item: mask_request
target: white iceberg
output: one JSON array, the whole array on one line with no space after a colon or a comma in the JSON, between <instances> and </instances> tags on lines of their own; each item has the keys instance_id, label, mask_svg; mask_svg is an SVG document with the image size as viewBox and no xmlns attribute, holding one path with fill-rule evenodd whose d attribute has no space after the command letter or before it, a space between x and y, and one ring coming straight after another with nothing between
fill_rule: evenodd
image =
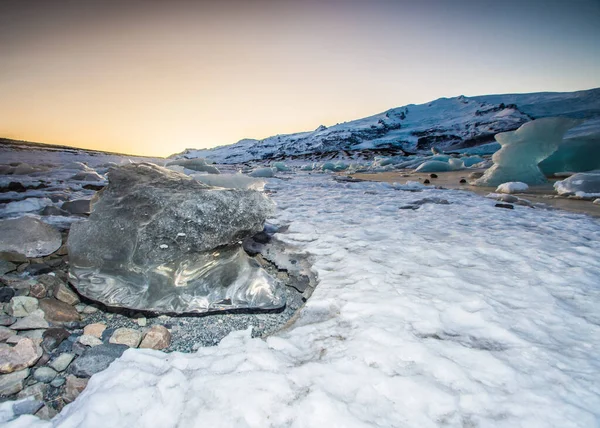
<instances>
[{"instance_id":1,"label":"white iceberg","mask_svg":"<svg viewBox=\"0 0 600 428\"><path fill-rule=\"evenodd\" d=\"M530 188L526 183L518 182L508 182L502 184L497 187L496 192L499 193L511 194L516 193L521 193L526 191Z\"/></svg>"},{"instance_id":2,"label":"white iceberg","mask_svg":"<svg viewBox=\"0 0 600 428\"><path fill-rule=\"evenodd\" d=\"M590 199L600 197L600 170L597 170L586 173L581 173L575 174L564 180L556 182L554 185L555 190L561 195L573 195L581 198Z\"/></svg>"}]
</instances>

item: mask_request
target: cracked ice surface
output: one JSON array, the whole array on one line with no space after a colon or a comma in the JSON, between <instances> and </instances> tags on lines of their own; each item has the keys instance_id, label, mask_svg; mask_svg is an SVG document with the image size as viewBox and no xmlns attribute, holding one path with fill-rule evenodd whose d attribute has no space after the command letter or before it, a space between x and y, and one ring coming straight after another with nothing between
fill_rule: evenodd
<instances>
[{"instance_id":1,"label":"cracked ice surface","mask_svg":"<svg viewBox=\"0 0 600 428\"><path fill-rule=\"evenodd\" d=\"M249 338L249 332L233 332L216 347L200 348L196 354L166 353L147 350L129 350L105 371L94 376L80 397L51 422L60 427L114 427L275 426L406 427L464 426L595 427L600 416L600 257L600 223L595 219L575 214L516 206L513 211L494 208L494 201L460 191L425 190L419 196L447 199L448 205L426 204L415 210L397 209L415 200L415 194L378 183L336 183L331 178L297 175L290 181L268 180L278 206L276 222L291 225L287 233L276 235L313 253L321 282L292 327L265 340Z\"/></svg>"}]
</instances>

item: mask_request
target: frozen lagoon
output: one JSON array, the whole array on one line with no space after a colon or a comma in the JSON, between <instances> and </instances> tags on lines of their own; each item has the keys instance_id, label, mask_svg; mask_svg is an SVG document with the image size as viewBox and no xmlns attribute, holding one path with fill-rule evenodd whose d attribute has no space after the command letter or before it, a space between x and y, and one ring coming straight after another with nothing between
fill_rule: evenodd
<instances>
[{"instance_id":1,"label":"frozen lagoon","mask_svg":"<svg viewBox=\"0 0 600 428\"><path fill-rule=\"evenodd\" d=\"M96 427L290 426L295 427L332 426L422 426L541 426L586 427L598 425L600 414L600 289L597 282L600 277L600 222L585 215L516 206L513 211L494 208L495 201L462 191L429 189L419 192L400 191L385 183L337 183L328 176L293 175L289 181L270 179L267 186L279 207L273 223L290 225L287 233L276 236L315 255L320 284L291 327L266 339L251 339L248 331L233 333L216 347L200 348L196 354L164 353L157 351L129 350L105 371L94 376L80 397L51 422L36 421L39 426ZM399 210L400 206L425 198L446 198L448 205L426 204L415 210ZM35 426L33 417L23 417L8 426Z\"/></svg>"}]
</instances>

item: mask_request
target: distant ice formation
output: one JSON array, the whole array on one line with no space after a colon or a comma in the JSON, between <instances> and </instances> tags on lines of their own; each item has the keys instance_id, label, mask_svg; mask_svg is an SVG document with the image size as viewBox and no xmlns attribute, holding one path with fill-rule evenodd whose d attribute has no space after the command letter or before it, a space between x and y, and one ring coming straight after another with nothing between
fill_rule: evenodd
<instances>
[{"instance_id":1,"label":"distant ice formation","mask_svg":"<svg viewBox=\"0 0 600 428\"><path fill-rule=\"evenodd\" d=\"M518 181L532 185L546 183L546 177L538 166L540 162L552 155L558 148L566 131L580 124L582 120L566 118L543 118L526 123L515 131L496 134L495 138L502 148L494 154L492 158L494 165L486 171L482 177L472 184L479 186L497 186L505 182Z\"/></svg>"}]
</instances>

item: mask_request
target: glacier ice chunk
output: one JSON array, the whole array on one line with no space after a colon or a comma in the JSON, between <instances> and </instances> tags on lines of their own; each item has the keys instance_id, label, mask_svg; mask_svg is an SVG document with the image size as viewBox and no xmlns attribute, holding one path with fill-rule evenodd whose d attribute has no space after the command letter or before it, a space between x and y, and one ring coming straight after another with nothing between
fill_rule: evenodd
<instances>
[{"instance_id":1,"label":"glacier ice chunk","mask_svg":"<svg viewBox=\"0 0 600 428\"><path fill-rule=\"evenodd\" d=\"M452 171L457 170L464 169L465 166L462 160L458 159L451 158L446 161L438 160L433 160L427 161L421 164L416 170L416 172L439 172Z\"/></svg>"},{"instance_id":2,"label":"glacier ice chunk","mask_svg":"<svg viewBox=\"0 0 600 428\"><path fill-rule=\"evenodd\" d=\"M557 192L562 195L573 195L581 198L590 199L600 197L600 170L596 170L585 173L581 173L575 174L564 180L560 181L554 183L554 187Z\"/></svg>"},{"instance_id":3,"label":"glacier ice chunk","mask_svg":"<svg viewBox=\"0 0 600 428\"><path fill-rule=\"evenodd\" d=\"M274 168L268 167L264 167L262 168L258 168L251 172L252 173L247 174L252 177L258 177L267 178L274 177L274 174L276 169Z\"/></svg>"},{"instance_id":4,"label":"glacier ice chunk","mask_svg":"<svg viewBox=\"0 0 600 428\"><path fill-rule=\"evenodd\" d=\"M526 183L518 182L508 182L502 184L497 187L496 192L499 193L503 193L508 194L525 192L530 188Z\"/></svg>"},{"instance_id":5,"label":"glacier ice chunk","mask_svg":"<svg viewBox=\"0 0 600 428\"><path fill-rule=\"evenodd\" d=\"M206 172L210 174L220 174L219 169L211 165L207 164L205 159L201 158L195 158L193 159L182 159L171 161L166 164L167 167L172 166L180 166L190 170L201 172Z\"/></svg>"},{"instance_id":6,"label":"glacier ice chunk","mask_svg":"<svg viewBox=\"0 0 600 428\"><path fill-rule=\"evenodd\" d=\"M282 286L242 250L240 241L262 230L265 219L273 213L273 204L263 193L251 190L227 189L208 186L190 177L152 164L130 164L109 171L109 185L101 192L89 218L72 226L67 243L70 257L70 280L82 295L110 306L166 313L210 312L219 310L244 308L271 309L282 307L285 303Z\"/></svg>"},{"instance_id":7,"label":"glacier ice chunk","mask_svg":"<svg viewBox=\"0 0 600 428\"><path fill-rule=\"evenodd\" d=\"M562 172L583 172L600 169L600 134L593 134L589 135L581 136L570 138L565 138L554 153L547 158L540 162L539 166L543 173L547 176Z\"/></svg>"},{"instance_id":8,"label":"glacier ice chunk","mask_svg":"<svg viewBox=\"0 0 600 428\"><path fill-rule=\"evenodd\" d=\"M582 120L566 118L542 118L524 124L515 131L505 132L496 134L495 138L502 147L492 157L494 165L486 171L482 177L472 183L478 186L497 186L505 182L518 181L532 185L546 183L546 178L538 166L540 162L555 152L561 143L565 132L581 123Z\"/></svg>"},{"instance_id":9,"label":"glacier ice chunk","mask_svg":"<svg viewBox=\"0 0 600 428\"><path fill-rule=\"evenodd\" d=\"M240 189L263 191L265 185L265 181L260 179L249 177L238 172L237 174L201 175L192 174L191 177L207 185L216 187Z\"/></svg>"}]
</instances>

